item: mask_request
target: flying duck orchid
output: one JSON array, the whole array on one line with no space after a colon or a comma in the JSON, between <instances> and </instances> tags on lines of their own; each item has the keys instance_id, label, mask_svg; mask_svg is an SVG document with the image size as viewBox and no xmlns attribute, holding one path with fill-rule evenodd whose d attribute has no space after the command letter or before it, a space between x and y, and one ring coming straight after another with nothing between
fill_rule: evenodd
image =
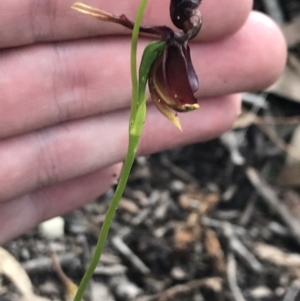
<instances>
[{"instance_id":1,"label":"flying duck orchid","mask_svg":"<svg viewBox=\"0 0 300 301\"><path fill-rule=\"evenodd\" d=\"M176 126L181 130L181 126L176 112L187 112L199 108L196 97L193 95L199 88L198 79L192 64L188 42L198 34L201 28L202 22L201 14L197 9L202 0L171 0L170 5L170 16L174 25L182 31L176 33L170 28L166 26L146 26L141 25L140 32L157 36L166 43L159 43L151 47L159 47L156 51L156 57L151 61L151 65L147 74L148 84L152 100L160 112L164 115ZM135 24L124 15L117 16L96 8L91 7L79 2L72 4L73 9L89 15L100 20L119 24L132 30Z\"/></svg>"}]
</instances>

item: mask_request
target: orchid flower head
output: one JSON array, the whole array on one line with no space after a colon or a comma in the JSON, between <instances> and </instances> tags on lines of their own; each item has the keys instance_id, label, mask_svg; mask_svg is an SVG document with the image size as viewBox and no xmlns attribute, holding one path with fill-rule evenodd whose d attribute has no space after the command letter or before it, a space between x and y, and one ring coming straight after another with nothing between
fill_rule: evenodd
<instances>
[{"instance_id":1,"label":"orchid flower head","mask_svg":"<svg viewBox=\"0 0 300 301\"><path fill-rule=\"evenodd\" d=\"M196 97L193 95L199 88L198 78L192 64L188 42L198 34L202 25L202 19L200 11L198 11L198 7L203 0L170 0L170 16L173 24L182 31L175 32L170 28L166 26L150 26L142 25L139 32L157 36L162 40L166 41L164 49L156 58L152 64L148 79L148 84L151 97L158 110L172 122L176 126L181 129L180 123L176 112L187 112L199 108ZM100 20L119 24L133 30L134 23L124 15L117 16L96 8L91 7L79 2L72 4L73 9L89 15Z\"/></svg>"}]
</instances>

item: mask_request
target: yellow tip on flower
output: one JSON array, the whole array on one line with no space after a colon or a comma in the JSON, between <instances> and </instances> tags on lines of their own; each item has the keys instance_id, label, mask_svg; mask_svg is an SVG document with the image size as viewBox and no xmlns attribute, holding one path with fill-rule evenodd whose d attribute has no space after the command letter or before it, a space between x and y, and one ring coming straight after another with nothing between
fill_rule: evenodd
<instances>
[{"instance_id":1,"label":"yellow tip on flower","mask_svg":"<svg viewBox=\"0 0 300 301\"><path fill-rule=\"evenodd\" d=\"M195 110L200 108L200 107L198 103L194 104L185 104L183 110L185 112L187 112Z\"/></svg>"},{"instance_id":2,"label":"yellow tip on flower","mask_svg":"<svg viewBox=\"0 0 300 301\"><path fill-rule=\"evenodd\" d=\"M168 118L171 122L171 123L177 127L181 132L182 130L182 129L180 121L178 117L176 115L175 117L171 119L169 118Z\"/></svg>"}]
</instances>

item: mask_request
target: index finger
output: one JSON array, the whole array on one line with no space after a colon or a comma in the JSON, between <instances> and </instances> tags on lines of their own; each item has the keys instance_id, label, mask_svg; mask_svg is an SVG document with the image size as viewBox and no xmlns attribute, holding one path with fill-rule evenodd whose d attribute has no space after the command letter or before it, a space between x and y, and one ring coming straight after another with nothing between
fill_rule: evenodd
<instances>
[{"instance_id":1,"label":"index finger","mask_svg":"<svg viewBox=\"0 0 300 301\"><path fill-rule=\"evenodd\" d=\"M56 1L50 0L37 1L35 0L2 0L0 3L0 48L2 48L25 45L40 42L65 40L99 36L99 35L120 34L130 34L129 30L123 28L118 25L110 24L93 19L74 11L70 8L75 0ZM203 27L199 39L204 41L213 40L229 35L238 30L245 21L252 7L252 0L204 0L200 7L204 21ZM82 0L88 5L100 8L109 12L116 14L124 14L129 18L133 20L140 0L121 1L105 0ZM150 0L147 7L144 19L144 24L163 25L172 26L169 15L169 1L155 0Z\"/></svg>"}]
</instances>

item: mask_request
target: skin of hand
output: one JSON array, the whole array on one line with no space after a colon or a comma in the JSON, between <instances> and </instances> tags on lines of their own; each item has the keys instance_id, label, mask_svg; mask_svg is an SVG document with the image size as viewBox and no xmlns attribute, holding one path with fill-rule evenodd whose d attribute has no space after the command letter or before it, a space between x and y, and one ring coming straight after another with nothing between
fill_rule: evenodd
<instances>
[{"instance_id":1,"label":"skin of hand","mask_svg":"<svg viewBox=\"0 0 300 301\"><path fill-rule=\"evenodd\" d=\"M0 4L0 91L0 230L0 244L19 235L42 221L76 208L104 193L116 181L127 150L129 109L131 94L130 67L130 54L131 32L119 26L102 22L71 10L72 0L60 1L2 0ZM280 30L268 17L256 12L251 12L252 0L204 0L200 7L203 17L203 27L198 37L190 44L193 63L200 81L200 87L197 95L200 106L199 110L179 115L184 132L175 128L150 102L146 122L138 154L148 154L181 145L213 138L228 130L240 111L241 98L238 93L242 91L255 91L266 87L276 80L284 66L286 58L286 45ZM120 1L102 0L89 0L87 4L117 14L125 14L132 20L140 0ZM169 1L149 0L144 24L167 25L172 27L168 13ZM144 47L150 40L143 36L139 44L139 58Z\"/></svg>"}]
</instances>

